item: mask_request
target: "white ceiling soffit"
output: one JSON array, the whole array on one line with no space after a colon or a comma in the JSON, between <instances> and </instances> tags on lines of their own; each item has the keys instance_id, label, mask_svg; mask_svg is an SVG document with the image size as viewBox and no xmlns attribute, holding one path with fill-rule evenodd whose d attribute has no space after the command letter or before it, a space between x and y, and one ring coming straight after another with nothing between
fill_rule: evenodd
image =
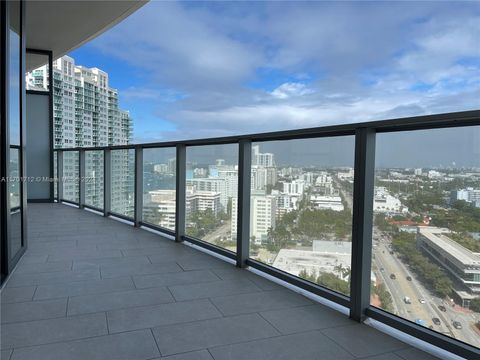
<instances>
[{"instance_id":1,"label":"white ceiling soffit","mask_svg":"<svg viewBox=\"0 0 480 360\"><path fill-rule=\"evenodd\" d=\"M68 53L104 32L118 23L140 8L148 1L138 0L104 1L42 1L28 0L26 4L26 48L53 51L53 58L56 59ZM46 60L41 57L27 56L27 71L42 65Z\"/></svg>"}]
</instances>

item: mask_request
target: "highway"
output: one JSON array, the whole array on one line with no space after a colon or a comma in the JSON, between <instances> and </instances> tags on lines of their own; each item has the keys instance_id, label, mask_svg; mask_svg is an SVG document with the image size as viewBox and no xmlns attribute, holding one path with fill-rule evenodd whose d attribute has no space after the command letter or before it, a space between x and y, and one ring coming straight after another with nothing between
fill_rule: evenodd
<instances>
[{"instance_id":1,"label":"highway","mask_svg":"<svg viewBox=\"0 0 480 360\"><path fill-rule=\"evenodd\" d=\"M377 278L383 282L392 296L392 300L395 314L406 319L413 321L420 319L424 320L427 327L473 345L480 347L480 334L474 330L474 324L480 320L480 314L463 312L454 308L445 300L431 294L401 260L397 256L395 252L391 255L391 237L386 234L382 235L378 228L374 226L373 233L373 243L372 268ZM333 177L336 186L339 190L342 197L350 208L354 207L352 196L335 177ZM453 321L459 321L462 325L463 329L456 329L452 326ZM438 318L441 322L440 326L433 324L432 318ZM404 299L407 295L411 300L411 304L405 304ZM438 305L443 305L446 309L445 313L439 310ZM391 279L390 274L395 274L396 279ZM419 299L424 299L425 303L421 304ZM411 281L406 280L408 276L412 277Z\"/></svg>"},{"instance_id":2,"label":"highway","mask_svg":"<svg viewBox=\"0 0 480 360\"><path fill-rule=\"evenodd\" d=\"M220 238L227 237L228 239L228 234L231 230L231 221L227 219L224 223L217 228L211 232L206 234L202 239L203 241L214 244L217 244L217 239L222 239Z\"/></svg>"},{"instance_id":3,"label":"highway","mask_svg":"<svg viewBox=\"0 0 480 360\"><path fill-rule=\"evenodd\" d=\"M387 236L382 239L377 229L374 229L374 240L377 245L374 249L373 267L379 269L374 273L382 279L392 296L395 310L395 314L412 321L419 319L425 320L426 326L439 332L480 347L480 337L473 328L474 323L479 320L475 314L464 313L456 310L444 300L433 295L428 291L402 261L398 258L396 254L390 254L390 238ZM453 321L459 321L463 327L462 329L455 329L452 325ZM440 318L441 325L434 325L431 318ZM406 304L403 300L405 296L410 297L412 304ZM438 305L445 306L446 312L439 311ZM389 278L392 272L396 277L395 281ZM425 303L421 304L418 299L424 299ZM411 277L412 281L406 280L407 276ZM379 271L382 267L385 271Z\"/></svg>"},{"instance_id":4,"label":"highway","mask_svg":"<svg viewBox=\"0 0 480 360\"><path fill-rule=\"evenodd\" d=\"M427 327L431 326L435 330L443 333L450 332L443 321L441 325L434 325L431 318L440 317L430 299L422 289L418 286L419 284L415 278L406 268L395 255L390 253L390 249L388 241L379 241L374 251L374 266L379 269L383 268L385 271L378 271L384 282L391 294L396 308L396 314L404 318L414 321L418 319L424 320ZM405 304L404 297L409 297L412 304ZM395 275L396 279L390 279L391 273ZM409 275L413 279L410 281L406 280ZM419 299L424 299L425 303L420 303Z\"/></svg>"}]
</instances>

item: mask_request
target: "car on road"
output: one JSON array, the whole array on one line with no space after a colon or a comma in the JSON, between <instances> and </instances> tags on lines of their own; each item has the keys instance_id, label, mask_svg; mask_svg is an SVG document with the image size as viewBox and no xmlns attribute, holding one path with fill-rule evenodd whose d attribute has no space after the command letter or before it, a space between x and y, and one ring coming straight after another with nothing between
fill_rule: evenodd
<instances>
[{"instance_id":1,"label":"car on road","mask_svg":"<svg viewBox=\"0 0 480 360\"><path fill-rule=\"evenodd\" d=\"M441 322L439 318L432 318L432 322L436 325L438 326L441 325Z\"/></svg>"},{"instance_id":2,"label":"car on road","mask_svg":"<svg viewBox=\"0 0 480 360\"><path fill-rule=\"evenodd\" d=\"M452 325L457 329L462 329L462 325L461 323L457 321L453 321Z\"/></svg>"},{"instance_id":3,"label":"car on road","mask_svg":"<svg viewBox=\"0 0 480 360\"><path fill-rule=\"evenodd\" d=\"M419 298L419 302L422 304L425 304L426 303L425 299L421 298Z\"/></svg>"},{"instance_id":4,"label":"car on road","mask_svg":"<svg viewBox=\"0 0 480 360\"><path fill-rule=\"evenodd\" d=\"M406 279L408 281L412 281L412 277L411 276L407 276Z\"/></svg>"},{"instance_id":5,"label":"car on road","mask_svg":"<svg viewBox=\"0 0 480 360\"><path fill-rule=\"evenodd\" d=\"M422 326L426 326L426 322L422 319L417 319L416 318L415 323Z\"/></svg>"},{"instance_id":6,"label":"car on road","mask_svg":"<svg viewBox=\"0 0 480 360\"><path fill-rule=\"evenodd\" d=\"M390 278L394 280L395 278L396 280L396 275L392 273L391 275L390 273Z\"/></svg>"},{"instance_id":7,"label":"car on road","mask_svg":"<svg viewBox=\"0 0 480 360\"><path fill-rule=\"evenodd\" d=\"M445 306L441 305L438 305L439 310L443 312L446 312L447 311Z\"/></svg>"},{"instance_id":8,"label":"car on road","mask_svg":"<svg viewBox=\"0 0 480 360\"><path fill-rule=\"evenodd\" d=\"M380 271L383 272L386 270L382 267L381 269L380 267Z\"/></svg>"},{"instance_id":9,"label":"car on road","mask_svg":"<svg viewBox=\"0 0 480 360\"><path fill-rule=\"evenodd\" d=\"M407 296L405 296L403 300L404 300L405 304L411 304L411 299Z\"/></svg>"}]
</instances>

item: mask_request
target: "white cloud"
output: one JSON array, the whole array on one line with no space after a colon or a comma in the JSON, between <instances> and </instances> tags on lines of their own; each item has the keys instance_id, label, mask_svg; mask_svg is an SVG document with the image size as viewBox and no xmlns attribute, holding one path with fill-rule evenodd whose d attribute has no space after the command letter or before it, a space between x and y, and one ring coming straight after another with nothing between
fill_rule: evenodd
<instances>
[{"instance_id":1,"label":"white cloud","mask_svg":"<svg viewBox=\"0 0 480 360\"><path fill-rule=\"evenodd\" d=\"M309 88L303 83L299 83L287 82L289 83L284 83L275 89L271 92L272 96L279 99L288 99L288 98L301 96L311 94L315 92L314 90Z\"/></svg>"},{"instance_id":2,"label":"white cloud","mask_svg":"<svg viewBox=\"0 0 480 360\"><path fill-rule=\"evenodd\" d=\"M324 3L189 3L151 2L127 20L95 41L92 45L106 54L124 59L144 75L145 86L120 91L127 98L157 101L162 105L162 99L174 99L169 107L157 106L156 115L175 124L177 131L161 134L165 138L202 137L285 129L431 113L457 111L477 108L480 88L480 7L479 3L414 2ZM281 79L259 78L259 69L269 69ZM427 91L414 90L418 84L427 84ZM261 84L253 89L249 84L253 81Z\"/></svg>"}]
</instances>

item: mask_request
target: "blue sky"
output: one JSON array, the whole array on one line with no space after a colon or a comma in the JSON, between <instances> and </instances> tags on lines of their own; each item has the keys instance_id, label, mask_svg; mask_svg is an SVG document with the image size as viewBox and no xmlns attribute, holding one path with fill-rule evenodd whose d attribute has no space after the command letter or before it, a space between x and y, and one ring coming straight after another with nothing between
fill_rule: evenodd
<instances>
[{"instance_id":1,"label":"blue sky","mask_svg":"<svg viewBox=\"0 0 480 360\"><path fill-rule=\"evenodd\" d=\"M121 23L70 54L78 64L100 68L110 73L110 86L119 89L121 107L130 111L134 120L134 142L145 142L258 132L455 111L478 109L480 96L480 2L264 2L166 2L152 1Z\"/></svg>"}]
</instances>

